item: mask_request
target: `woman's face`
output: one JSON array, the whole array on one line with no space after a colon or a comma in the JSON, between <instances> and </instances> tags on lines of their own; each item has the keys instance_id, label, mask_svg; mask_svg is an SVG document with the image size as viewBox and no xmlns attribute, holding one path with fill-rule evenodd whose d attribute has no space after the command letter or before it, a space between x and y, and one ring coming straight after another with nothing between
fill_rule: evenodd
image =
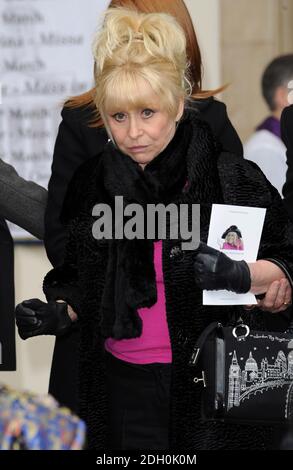
<instances>
[{"instance_id":1,"label":"woman's face","mask_svg":"<svg viewBox=\"0 0 293 470\"><path fill-rule=\"evenodd\" d=\"M179 107L176 118L170 116L167 111L163 110L160 106L160 100L146 81L144 86L149 88L147 95L146 105L137 109L128 109L126 106L125 109L105 110L104 117L107 121L107 125L116 144L121 151L129 156L143 168L157 156L168 144L172 139L175 133L176 125L176 121L179 120L183 112L183 100ZM143 95L145 96L147 90L143 89Z\"/></svg>"},{"instance_id":2,"label":"woman's face","mask_svg":"<svg viewBox=\"0 0 293 470\"><path fill-rule=\"evenodd\" d=\"M226 238L227 242L232 245L236 244L237 240L237 238L238 238L236 233L234 232L229 232Z\"/></svg>"}]
</instances>

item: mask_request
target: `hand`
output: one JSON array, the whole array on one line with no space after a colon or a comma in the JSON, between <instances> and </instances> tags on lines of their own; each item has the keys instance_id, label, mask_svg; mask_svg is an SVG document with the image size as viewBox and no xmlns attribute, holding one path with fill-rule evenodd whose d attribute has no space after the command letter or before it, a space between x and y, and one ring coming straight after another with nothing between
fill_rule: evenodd
<instances>
[{"instance_id":1,"label":"hand","mask_svg":"<svg viewBox=\"0 0 293 470\"><path fill-rule=\"evenodd\" d=\"M277 280L272 283L266 293L264 298L258 301L257 299L258 305L247 305L245 308L249 310L255 307L257 307L264 311L275 313L281 312L286 310L291 303L292 299L292 290L289 282L287 278L282 278L284 279Z\"/></svg>"},{"instance_id":2,"label":"hand","mask_svg":"<svg viewBox=\"0 0 293 470\"><path fill-rule=\"evenodd\" d=\"M197 285L202 289L211 290L219 290L223 289L239 293L245 293L249 291L251 287L251 280L249 267L245 261L235 261L231 259L223 253L210 247L203 243L200 243L199 247L196 251L194 262L194 267Z\"/></svg>"},{"instance_id":3,"label":"hand","mask_svg":"<svg viewBox=\"0 0 293 470\"><path fill-rule=\"evenodd\" d=\"M59 303L52 301L45 303L38 299L29 299L17 305L15 310L16 322L18 329L19 335L23 340L31 337L46 334L60 336L67 332L71 328L72 322L67 312L67 302Z\"/></svg>"}]
</instances>

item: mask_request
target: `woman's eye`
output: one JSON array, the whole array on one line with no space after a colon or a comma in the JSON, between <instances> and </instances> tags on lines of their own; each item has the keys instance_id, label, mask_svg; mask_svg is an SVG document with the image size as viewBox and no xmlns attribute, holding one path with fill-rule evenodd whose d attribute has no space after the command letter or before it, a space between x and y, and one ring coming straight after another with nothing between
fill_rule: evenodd
<instances>
[{"instance_id":1,"label":"woman's eye","mask_svg":"<svg viewBox=\"0 0 293 470\"><path fill-rule=\"evenodd\" d=\"M144 109L142 112L143 117L147 118L151 117L154 113L154 111L150 109L146 108L148 109Z\"/></svg>"},{"instance_id":2,"label":"woman's eye","mask_svg":"<svg viewBox=\"0 0 293 470\"><path fill-rule=\"evenodd\" d=\"M125 120L126 116L124 113L117 113L113 115L113 117L117 122L121 122Z\"/></svg>"}]
</instances>

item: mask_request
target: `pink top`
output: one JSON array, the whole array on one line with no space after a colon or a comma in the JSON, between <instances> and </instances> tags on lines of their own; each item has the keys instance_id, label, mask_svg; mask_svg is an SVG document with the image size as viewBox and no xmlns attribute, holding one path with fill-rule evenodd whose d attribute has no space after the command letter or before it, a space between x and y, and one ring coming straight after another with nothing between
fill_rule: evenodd
<instances>
[{"instance_id":1,"label":"pink top","mask_svg":"<svg viewBox=\"0 0 293 470\"><path fill-rule=\"evenodd\" d=\"M139 309L138 313L143 323L142 334L139 338L120 340L116 340L112 338L108 338L105 343L105 349L118 358L127 362L140 364L157 363L172 363L172 355L168 328L166 316L165 297L162 264L162 241L158 241L154 243L154 263L156 275L157 293L157 301L152 307Z\"/></svg>"},{"instance_id":2,"label":"pink top","mask_svg":"<svg viewBox=\"0 0 293 470\"><path fill-rule=\"evenodd\" d=\"M233 250L244 250L244 246L241 240L238 240L237 243L237 245L233 245L227 242L224 242L223 245L222 249Z\"/></svg>"}]
</instances>

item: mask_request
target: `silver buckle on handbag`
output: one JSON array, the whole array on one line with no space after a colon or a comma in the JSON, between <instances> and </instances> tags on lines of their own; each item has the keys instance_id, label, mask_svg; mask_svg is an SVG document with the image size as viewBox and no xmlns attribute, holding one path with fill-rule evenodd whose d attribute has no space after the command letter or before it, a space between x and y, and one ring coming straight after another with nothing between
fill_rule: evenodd
<instances>
[{"instance_id":1,"label":"silver buckle on handbag","mask_svg":"<svg viewBox=\"0 0 293 470\"><path fill-rule=\"evenodd\" d=\"M202 381L203 382L203 386L206 387L205 376L204 371L202 371L202 378L194 377L193 380L194 383L197 384Z\"/></svg>"},{"instance_id":2,"label":"silver buckle on handbag","mask_svg":"<svg viewBox=\"0 0 293 470\"><path fill-rule=\"evenodd\" d=\"M250 328L246 325L244 324L240 324L236 326L235 326L232 331L233 336L239 341L244 341L247 336L248 336L250 332ZM244 328L244 333L240 334L242 333L237 334L237 330L243 330Z\"/></svg>"}]
</instances>

